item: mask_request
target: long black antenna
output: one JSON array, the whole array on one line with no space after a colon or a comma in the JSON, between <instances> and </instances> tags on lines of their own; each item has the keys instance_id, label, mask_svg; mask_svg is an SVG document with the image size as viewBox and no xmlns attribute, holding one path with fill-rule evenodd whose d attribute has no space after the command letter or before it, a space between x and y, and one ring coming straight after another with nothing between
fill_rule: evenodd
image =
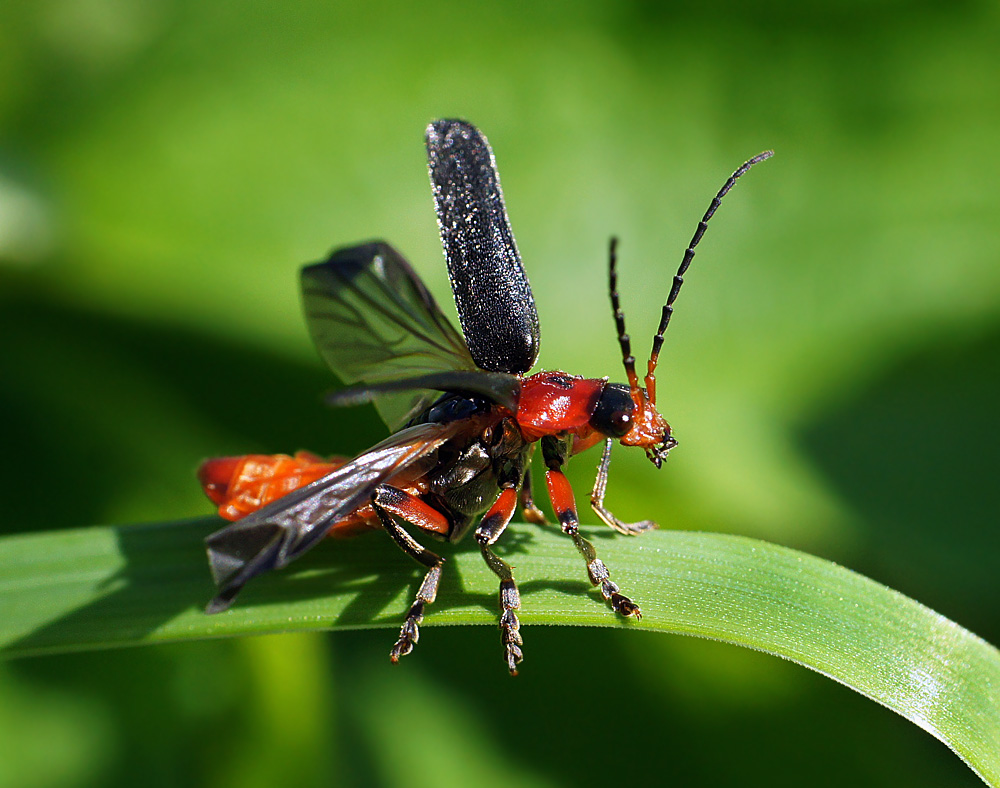
<instances>
[{"instance_id":1,"label":"long black antenna","mask_svg":"<svg viewBox=\"0 0 1000 788\"><path fill-rule=\"evenodd\" d=\"M630 337L626 332L624 312L621 308L617 286L617 237L612 237L610 242L609 255L609 289L614 318L616 323L617 335L621 350L623 363L629 383L630 389L634 398L639 397L639 389L638 378L635 367L635 359L631 352Z\"/></svg>"},{"instance_id":2,"label":"long black antenna","mask_svg":"<svg viewBox=\"0 0 1000 788\"><path fill-rule=\"evenodd\" d=\"M665 333L673 313L673 305L684 282L683 277L695 255L695 248L701 240L707 228L708 223L720 205L721 201L732 188L740 177L756 164L773 156L773 151L767 150L748 160L733 173L716 195L700 222L685 252L681 263L673 279L671 290L662 312L660 324L653 340L651 353L644 382L651 402L655 403L655 369Z\"/></svg>"}]
</instances>

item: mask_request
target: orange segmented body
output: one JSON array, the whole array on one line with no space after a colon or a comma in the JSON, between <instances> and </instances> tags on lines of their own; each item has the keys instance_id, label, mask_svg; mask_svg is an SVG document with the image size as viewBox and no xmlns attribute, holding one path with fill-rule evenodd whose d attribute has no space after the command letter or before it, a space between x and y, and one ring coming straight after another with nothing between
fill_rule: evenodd
<instances>
[{"instance_id":1,"label":"orange segmented body","mask_svg":"<svg viewBox=\"0 0 1000 788\"><path fill-rule=\"evenodd\" d=\"M345 463L345 458L333 457L328 460L309 452L299 451L293 457L285 454L267 455L252 454L241 456L216 458L205 461L198 470L198 478L206 494L218 507L218 514L226 520L236 521L297 489L321 478Z\"/></svg>"},{"instance_id":2,"label":"orange segmented body","mask_svg":"<svg viewBox=\"0 0 1000 788\"><path fill-rule=\"evenodd\" d=\"M286 454L266 455L256 454L215 458L204 461L199 468L197 476L207 497L218 506L218 516L234 522L253 513L293 491L320 479L344 465L349 460L340 456L322 457L309 451L298 451L292 457ZM335 539L382 527L373 507L369 502L332 524L329 535ZM425 491L427 487L418 480L409 481L405 475L401 482L403 491L415 496ZM435 525L424 529L437 532L442 530Z\"/></svg>"}]
</instances>

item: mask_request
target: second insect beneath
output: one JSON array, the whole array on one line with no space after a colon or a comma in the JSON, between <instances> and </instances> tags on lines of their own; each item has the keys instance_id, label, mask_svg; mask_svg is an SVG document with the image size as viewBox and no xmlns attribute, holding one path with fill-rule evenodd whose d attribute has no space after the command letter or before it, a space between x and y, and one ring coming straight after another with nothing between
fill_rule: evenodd
<instances>
[{"instance_id":1,"label":"second insect beneath","mask_svg":"<svg viewBox=\"0 0 1000 788\"><path fill-rule=\"evenodd\" d=\"M675 301L696 247L723 197L749 168L773 154L765 151L740 166L717 193L685 252L665 304L641 384L617 293L615 239L610 245L609 290L627 383L578 377L557 370L527 374L538 358L539 324L533 297L508 221L493 154L484 135L462 120L439 120L427 126L426 143L435 207L463 337L454 329L406 260L389 244L380 240L334 251L326 261L302 268L301 279L306 320L319 354L348 387L328 397L334 406L372 402L394 434L353 459L310 455L250 455L207 460L198 477L222 517L235 521L205 539L218 592L206 612L225 611L251 577L287 565L327 536L343 536L380 528L427 571L389 655L394 662L414 649L426 606L435 602L444 560L414 539L407 525L441 540L458 541L471 527L487 567L499 578L500 630L508 670L515 675L523 655L519 619L520 599L512 568L492 550L520 504L526 520L543 525L546 519L532 500L529 463L536 444L540 443L548 494L560 527L582 556L590 581L618 615L640 618L640 607L618 587L590 541L581 536L575 497L562 468L570 456L603 442L603 452L591 497L592 509L605 524L628 537L655 527L653 522L624 523L603 506L612 444L641 448L658 469L677 442L656 406L656 364Z\"/></svg>"}]
</instances>

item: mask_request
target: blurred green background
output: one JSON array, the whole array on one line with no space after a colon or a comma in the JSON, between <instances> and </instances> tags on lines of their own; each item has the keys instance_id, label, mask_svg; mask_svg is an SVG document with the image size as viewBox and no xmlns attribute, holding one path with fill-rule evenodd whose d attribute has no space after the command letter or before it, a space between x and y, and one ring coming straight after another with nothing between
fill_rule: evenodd
<instances>
[{"instance_id":1,"label":"blurred green background","mask_svg":"<svg viewBox=\"0 0 1000 788\"><path fill-rule=\"evenodd\" d=\"M512 223L535 291L543 328L542 366L621 378L605 283L607 238L621 236L621 295L639 348L652 333L676 263L710 198L739 162L767 147L778 153L736 186L699 250L661 361L660 401L682 444L660 474L638 453L616 452L608 501L623 518L652 517L665 526L749 534L831 558L911 595L995 643L1000 641L997 504L1000 331L1000 46L1000 6L991 2L744 3L562 2L540 4L261 2L166 0L8 0L0 5L0 389L3 532L173 519L209 512L192 477L201 457L255 451L357 452L385 434L373 412L328 413L318 395L334 383L312 352L298 307L297 267L337 246L382 236L400 248L451 311L424 163L422 128L435 117L464 116L488 133L499 162ZM0 664L0 786L528 785L547 786L634 782L691 785L979 785L946 747L902 719L820 676L774 658L710 642L629 632L527 626L523 675L508 679L493 630L428 628L416 653L395 669L387 661L392 631L275 637L31 659ZM570 464L581 501L591 485L596 454ZM398 571L419 575L401 555Z\"/></svg>"}]
</instances>

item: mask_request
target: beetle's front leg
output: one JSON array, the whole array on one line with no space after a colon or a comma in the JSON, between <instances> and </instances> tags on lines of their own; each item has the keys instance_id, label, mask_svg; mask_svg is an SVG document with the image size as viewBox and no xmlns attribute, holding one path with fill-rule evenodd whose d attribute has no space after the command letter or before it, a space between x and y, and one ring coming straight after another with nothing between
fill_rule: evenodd
<instances>
[{"instance_id":1,"label":"beetle's front leg","mask_svg":"<svg viewBox=\"0 0 1000 788\"><path fill-rule=\"evenodd\" d=\"M579 534L579 519L572 487L561 469L568 455L568 447L566 443L555 438L544 437L542 441L543 455L547 466L546 480L552 505L563 532L571 538L586 562L588 574L592 584L599 587L603 596L618 614L641 618L640 607L628 597L621 593L618 586L610 578L610 574L605 564L597 557L594 545Z\"/></svg>"},{"instance_id":2,"label":"beetle's front leg","mask_svg":"<svg viewBox=\"0 0 1000 788\"><path fill-rule=\"evenodd\" d=\"M516 665L523 660L522 646L523 641L519 631L519 621L515 612L520 608L519 592L513 577L512 568L492 551L491 547L503 532L513 516L517 503L518 491L512 482L501 487L500 495L481 521L475 532L484 560L489 567L500 579L500 601L501 615L499 624L509 670L512 675L517 675Z\"/></svg>"},{"instance_id":3,"label":"beetle's front leg","mask_svg":"<svg viewBox=\"0 0 1000 788\"><path fill-rule=\"evenodd\" d=\"M619 519L604 506L604 499L607 485L608 475L613 439L607 438L595 482L590 498L591 506L600 519L606 524L622 534L633 536L658 527L655 522L648 520L631 523L624 522Z\"/></svg>"}]
</instances>

